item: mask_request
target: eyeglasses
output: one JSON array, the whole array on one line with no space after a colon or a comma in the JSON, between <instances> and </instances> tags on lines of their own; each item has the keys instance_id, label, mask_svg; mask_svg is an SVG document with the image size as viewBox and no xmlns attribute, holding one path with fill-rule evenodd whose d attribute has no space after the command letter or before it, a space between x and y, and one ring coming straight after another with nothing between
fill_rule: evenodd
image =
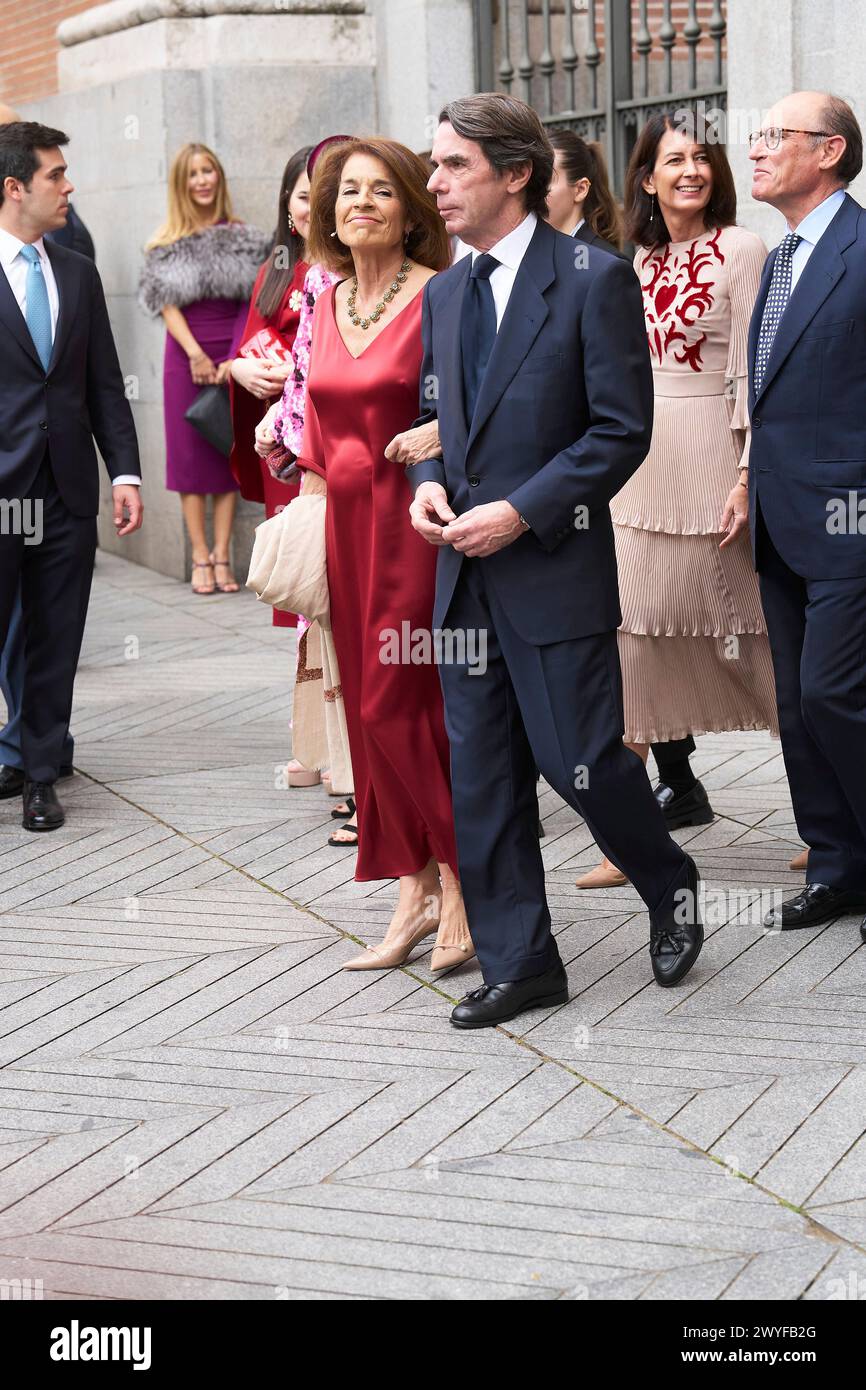
<instances>
[{"instance_id":1,"label":"eyeglasses","mask_svg":"<svg viewBox=\"0 0 866 1390\"><path fill-rule=\"evenodd\" d=\"M748 137L750 150L762 139L769 150L774 150L778 148L783 138L794 134L805 134L811 136L829 138L830 132L806 130L791 128L769 127L765 130L760 130L756 132L751 132Z\"/></svg>"}]
</instances>

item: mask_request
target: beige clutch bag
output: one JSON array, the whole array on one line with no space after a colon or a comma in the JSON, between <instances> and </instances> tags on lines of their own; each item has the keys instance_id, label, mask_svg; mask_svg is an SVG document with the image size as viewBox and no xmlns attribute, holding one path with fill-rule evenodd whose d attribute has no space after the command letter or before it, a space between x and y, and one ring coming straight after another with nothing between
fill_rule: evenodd
<instances>
[{"instance_id":1,"label":"beige clutch bag","mask_svg":"<svg viewBox=\"0 0 866 1390\"><path fill-rule=\"evenodd\" d=\"M319 621L326 630L330 627L325 541L326 496L317 494L301 495L290 502L286 508L257 527L246 586L254 591L259 599L278 609L300 614L311 622Z\"/></svg>"}]
</instances>

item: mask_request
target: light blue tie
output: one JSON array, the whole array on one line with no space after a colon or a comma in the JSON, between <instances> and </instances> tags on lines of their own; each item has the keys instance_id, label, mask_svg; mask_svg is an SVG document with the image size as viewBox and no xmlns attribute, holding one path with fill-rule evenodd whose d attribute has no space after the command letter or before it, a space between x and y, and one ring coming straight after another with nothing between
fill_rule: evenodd
<instances>
[{"instance_id":1,"label":"light blue tie","mask_svg":"<svg viewBox=\"0 0 866 1390\"><path fill-rule=\"evenodd\" d=\"M51 314L47 288L43 273L39 254L33 245L24 245L19 254L28 262L25 291L26 299L26 311L25 315L27 326L44 368L47 373L52 351L52 333Z\"/></svg>"}]
</instances>

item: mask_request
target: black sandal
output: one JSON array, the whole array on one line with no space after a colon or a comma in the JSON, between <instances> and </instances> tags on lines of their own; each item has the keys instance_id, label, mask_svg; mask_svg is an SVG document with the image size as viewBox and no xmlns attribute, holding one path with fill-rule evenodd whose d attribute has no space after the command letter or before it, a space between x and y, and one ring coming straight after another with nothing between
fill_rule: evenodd
<instances>
[{"instance_id":1,"label":"black sandal","mask_svg":"<svg viewBox=\"0 0 866 1390\"><path fill-rule=\"evenodd\" d=\"M331 818L338 820L354 817L356 810L356 804L353 796L350 795L343 798L343 803L347 809L343 810L338 808L331 811L330 814Z\"/></svg>"},{"instance_id":2,"label":"black sandal","mask_svg":"<svg viewBox=\"0 0 866 1390\"><path fill-rule=\"evenodd\" d=\"M340 848L353 847L357 847L358 843L358 829L357 825L347 821L340 829L351 833L356 837L352 840L339 840L333 835L328 837L328 844L333 847Z\"/></svg>"}]
</instances>

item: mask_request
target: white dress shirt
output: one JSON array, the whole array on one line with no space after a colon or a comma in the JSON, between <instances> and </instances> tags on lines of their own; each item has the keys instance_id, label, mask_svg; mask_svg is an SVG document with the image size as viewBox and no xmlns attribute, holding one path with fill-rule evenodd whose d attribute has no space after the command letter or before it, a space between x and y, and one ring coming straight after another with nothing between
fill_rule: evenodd
<instances>
[{"instance_id":1,"label":"white dress shirt","mask_svg":"<svg viewBox=\"0 0 866 1390\"><path fill-rule=\"evenodd\" d=\"M537 220L535 213L529 212L521 223L492 247L488 253L501 263L490 274L489 281L493 295L496 313L497 332L501 324L519 267L535 231ZM481 253L472 249L473 264Z\"/></svg>"},{"instance_id":2,"label":"white dress shirt","mask_svg":"<svg viewBox=\"0 0 866 1390\"><path fill-rule=\"evenodd\" d=\"M22 315L26 319L26 282L29 265L27 260L19 254L25 243L3 228L0 228L0 262ZM50 307L52 344L55 336L60 307L58 289L50 259L45 248L44 241L42 236L32 243L39 256ZM136 475L121 475L111 480L113 486L124 484L141 485L141 477Z\"/></svg>"},{"instance_id":3,"label":"white dress shirt","mask_svg":"<svg viewBox=\"0 0 866 1390\"><path fill-rule=\"evenodd\" d=\"M577 223L571 230L570 234L573 238L583 225L584 225L586 218L581 218Z\"/></svg>"},{"instance_id":4,"label":"white dress shirt","mask_svg":"<svg viewBox=\"0 0 866 1390\"><path fill-rule=\"evenodd\" d=\"M815 247L841 206L845 196L845 189L837 189L818 205L795 227L788 229L796 232L802 239L795 250L792 259L792 271L791 290L793 291Z\"/></svg>"}]
</instances>

